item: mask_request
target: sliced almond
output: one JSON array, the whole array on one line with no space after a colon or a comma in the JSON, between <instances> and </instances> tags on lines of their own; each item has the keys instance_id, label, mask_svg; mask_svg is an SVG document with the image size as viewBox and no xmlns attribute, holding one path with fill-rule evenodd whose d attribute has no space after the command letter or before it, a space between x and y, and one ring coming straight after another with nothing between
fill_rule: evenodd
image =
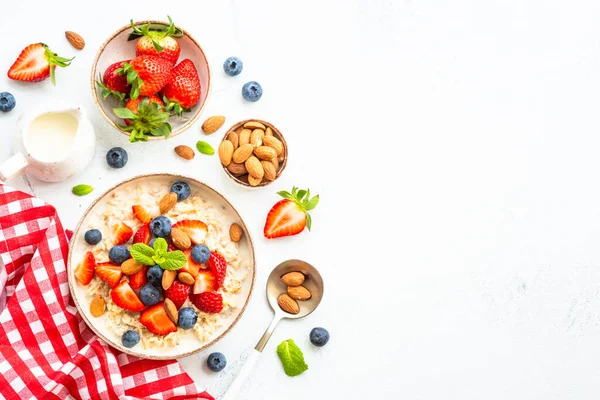
<instances>
[{"instance_id":1,"label":"sliced almond","mask_svg":"<svg viewBox=\"0 0 600 400\"><path fill-rule=\"evenodd\" d=\"M302 301L307 300L311 298L311 294L310 292L306 287L302 286L288 286L287 291L288 295L293 299Z\"/></svg>"},{"instance_id":2,"label":"sliced almond","mask_svg":"<svg viewBox=\"0 0 600 400\"><path fill-rule=\"evenodd\" d=\"M251 129L262 129L263 131L267 128L263 124L257 121L251 121L244 124L244 128Z\"/></svg>"},{"instance_id":3,"label":"sliced almond","mask_svg":"<svg viewBox=\"0 0 600 400\"><path fill-rule=\"evenodd\" d=\"M223 140L219 146L218 152L221 163L225 166L228 166L231 162L234 151L234 147L233 143L228 140Z\"/></svg>"},{"instance_id":4,"label":"sliced almond","mask_svg":"<svg viewBox=\"0 0 600 400\"><path fill-rule=\"evenodd\" d=\"M178 280L183 283L190 285L194 284L195 283L195 279L194 278L190 273L183 271L178 273Z\"/></svg>"},{"instance_id":5,"label":"sliced almond","mask_svg":"<svg viewBox=\"0 0 600 400\"><path fill-rule=\"evenodd\" d=\"M300 272L299 272L293 271L295 272L290 272L286 274L281 277L281 281L288 286L295 287L295 286L299 286L303 284L305 280L305 275Z\"/></svg>"},{"instance_id":6,"label":"sliced almond","mask_svg":"<svg viewBox=\"0 0 600 400\"><path fill-rule=\"evenodd\" d=\"M234 223L230 226L230 228L229 232L231 241L235 242L239 242L240 241L243 234L243 230L242 229L238 224Z\"/></svg>"},{"instance_id":7,"label":"sliced almond","mask_svg":"<svg viewBox=\"0 0 600 400\"><path fill-rule=\"evenodd\" d=\"M176 247L180 250L187 250L191 245L191 240L187 233L185 233L182 229L176 228L172 228L171 233L171 238L174 245Z\"/></svg>"},{"instance_id":8,"label":"sliced almond","mask_svg":"<svg viewBox=\"0 0 600 400\"><path fill-rule=\"evenodd\" d=\"M275 180L277 176L277 171L274 166L270 161L264 161L264 160L260 162L262 166L264 171L264 179L271 181Z\"/></svg>"},{"instance_id":9,"label":"sliced almond","mask_svg":"<svg viewBox=\"0 0 600 400\"><path fill-rule=\"evenodd\" d=\"M252 154L253 152L253 148L251 144L244 144L234 151L232 158L234 163L242 163L246 161Z\"/></svg>"},{"instance_id":10,"label":"sliced almond","mask_svg":"<svg viewBox=\"0 0 600 400\"><path fill-rule=\"evenodd\" d=\"M177 275L177 271L173 270L164 270L162 278L162 287L164 290L168 290L174 282Z\"/></svg>"},{"instance_id":11,"label":"sliced almond","mask_svg":"<svg viewBox=\"0 0 600 400\"><path fill-rule=\"evenodd\" d=\"M170 192L165 195L162 198L159 203L160 214L164 214L169 211L176 205L177 201L177 194L173 192Z\"/></svg>"},{"instance_id":12,"label":"sliced almond","mask_svg":"<svg viewBox=\"0 0 600 400\"><path fill-rule=\"evenodd\" d=\"M164 301L163 306L168 316L171 320L173 323L177 325L178 321L178 312L177 308L172 300L171 300L167 298Z\"/></svg>"},{"instance_id":13,"label":"sliced almond","mask_svg":"<svg viewBox=\"0 0 600 400\"><path fill-rule=\"evenodd\" d=\"M121 270L123 274L128 275L132 275L140 271L145 266L142 264L137 262L135 259L132 258L127 260L121 264Z\"/></svg>"},{"instance_id":14,"label":"sliced almond","mask_svg":"<svg viewBox=\"0 0 600 400\"><path fill-rule=\"evenodd\" d=\"M239 146L242 146L250 143L250 138L252 130L248 129L244 129L240 132L239 137Z\"/></svg>"},{"instance_id":15,"label":"sliced almond","mask_svg":"<svg viewBox=\"0 0 600 400\"><path fill-rule=\"evenodd\" d=\"M239 144L239 138L238 134L234 131L233 131L229 133L227 139L233 144L234 150L238 148Z\"/></svg>"},{"instance_id":16,"label":"sliced almond","mask_svg":"<svg viewBox=\"0 0 600 400\"><path fill-rule=\"evenodd\" d=\"M104 298L101 294L97 294L92 300L90 303L90 312L94 317L98 317L104 314L105 310L106 303Z\"/></svg>"},{"instance_id":17,"label":"sliced almond","mask_svg":"<svg viewBox=\"0 0 600 400\"><path fill-rule=\"evenodd\" d=\"M281 294L278 298L277 302L281 309L286 312L292 314L298 314L299 310L299 306L298 303L287 294Z\"/></svg>"},{"instance_id":18,"label":"sliced almond","mask_svg":"<svg viewBox=\"0 0 600 400\"><path fill-rule=\"evenodd\" d=\"M193 149L191 147L184 145L179 145L174 148L175 153L179 156L187 160L191 160L195 157L195 153Z\"/></svg>"}]
</instances>

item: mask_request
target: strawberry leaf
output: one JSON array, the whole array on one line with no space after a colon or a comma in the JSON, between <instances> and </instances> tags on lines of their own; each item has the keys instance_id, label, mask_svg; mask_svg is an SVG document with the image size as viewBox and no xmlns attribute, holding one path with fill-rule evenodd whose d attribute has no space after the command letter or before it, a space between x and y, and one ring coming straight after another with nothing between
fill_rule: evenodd
<instances>
[{"instance_id":1,"label":"strawberry leaf","mask_svg":"<svg viewBox=\"0 0 600 400\"><path fill-rule=\"evenodd\" d=\"M311 230L312 223L312 219L310 215L311 214L306 213L307 219L306 226L309 231Z\"/></svg>"},{"instance_id":2,"label":"strawberry leaf","mask_svg":"<svg viewBox=\"0 0 600 400\"><path fill-rule=\"evenodd\" d=\"M316 195L316 196L309 200L307 204L306 202L305 209L307 211L309 211L314 209L317 205L319 201L319 195Z\"/></svg>"},{"instance_id":3,"label":"strawberry leaf","mask_svg":"<svg viewBox=\"0 0 600 400\"><path fill-rule=\"evenodd\" d=\"M129 109L125 108L114 108L113 111L117 117L124 119L133 119L137 116L134 112Z\"/></svg>"},{"instance_id":4,"label":"strawberry leaf","mask_svg":"<svg viewBox=\"0 0 600 400\"><path fill-rule=\"evenodd\" d=\"M286 199L290 200L295 201L295 196L290 193L286 191L279 191L281 192L277 192L277 194Z\"/></svg>"},{"instance_id":5,"label":"strawberry leaf","mask_svg":"<svg viewBox=\"0 0 600 400\"><path fill-rule=\"evenodd\" d=\"M307 191L305 190L299 190L296 195L296 197L299 201L303 201L302 200L307 193Z\"/></svg>"}]
</instances>

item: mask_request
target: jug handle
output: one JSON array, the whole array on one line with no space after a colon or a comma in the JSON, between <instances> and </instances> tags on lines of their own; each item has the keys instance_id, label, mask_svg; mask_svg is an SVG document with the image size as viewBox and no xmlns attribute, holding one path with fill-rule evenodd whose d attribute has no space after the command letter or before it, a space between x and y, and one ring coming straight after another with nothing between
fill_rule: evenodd
<instances>
[{"instance_id":1,"label":"jug handle","mask_svg":"<svg viewBox=\"0 0 600 400\"><path fill-rule=\"evenodd\" d=\"M25 156L22 153L18 152L11 157L0 165L0 181L4 182L9 180L23 172L24 168L28 166L28 162Z\"/></svg>"}]
</instances>

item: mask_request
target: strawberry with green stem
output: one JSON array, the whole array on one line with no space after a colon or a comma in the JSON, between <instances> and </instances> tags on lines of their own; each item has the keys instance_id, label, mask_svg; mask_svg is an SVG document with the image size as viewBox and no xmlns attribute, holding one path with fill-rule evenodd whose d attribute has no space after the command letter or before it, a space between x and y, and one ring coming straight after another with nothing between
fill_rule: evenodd
<instances>
[{"instance_id":1,"label":"strawberry with green stem","mask_svg":"<svg viewBox=\"0 0 600 400\"><path fill-rule=\"evenodd\" d=\"M173 68L172 64L165 59L154 55L143 55L132 59L129 63L123 62L122 67L115 70L115 73L122 76L126 76L127 83L132 86L129 94L131 99L136 99L140 96L149 96L157 93L171 81L171 75Z\"/></svg>"},{"instance_id":2,"label":"strawberry with green stem","mask_svg":"<svg viewBox=\"0 0 600 400\"><path fill-rule=\"evenodd\" d=\"M125 120L126 125L122 125L118 124L119 128L130 133L129 142L148 141L148 135L168 137L171 132L172 128L168 121L170 114L165 112L161 100L156 96L144 97L139 103L136 99L130 99L128 103L129 107L119 108L112 109L116 116ZM135 105L137 105L137 112L135 112Z\"/></svg>"},{"instance_id":3,"label":"strawberry with green stem","mask_svg":"<svg viewBox=\"0 0 600 400\"><path fill-rule=\"evenodd\" d=\"M278 192L284 199L275 204L269 212L264 229L264 236L269 239L288 236L296 235L303 231L306 226L310 232L312 221L309 212L315 208L319 201L319 195L310 198L310 190L300 190L296 187L293 187L292 192L282 191Z\"/></svg>"},{"instance_id":4,"label":"strawberry with green stem","mask_svg":"<svg viewBox=\"0 0 600 400\"><path fill-rule=\"evenodd\" d=\"M28 82L37 82L42 81L50 77L52 84L56 86L55 73L56 66L63 67L69 66L74 57L70 59L59 56L51 51L47 45L43 43L36 43L28 46L21 52L17 59L9 69L8 76L10 79Z\"/></svg>"},{"instance_id":5,"label":"strawberry with green stem","mask_svg":"<svg viewBox=\"0 0 600 400\"><path fill-rule=\"evenodd\" d=\"M101 96L105 99L111 95L117 98L118 100L123 101L125 97L131 90L131 86L127 82L127 76L116 74L116 70L123 68L123 63L129 63L131 60L117 62L109 66L105 71L103 76L100 76L99 80L95 83L102 89Z\"/></svg>"},{"instance_id":6,"label":"strawberry with green stem","mask_svg":"<svg viewBox=\"0 0 600 400\"><path fill-rule=\"evenodd\" d=\"M169 25L165 29L153 27L149 24L145 24L140 27L135 26L132 19L130 22L133 30L129 40L139 37L136 47L136 56L147 55L157 56L165 59L169 61L171 65L175 65L180 55L180 46L176 38L183 37L183 32L175 27L171 18L168 15Z\"/></svg>"},{"instance_id":7,"label":"strawberry with green stem","mask_svg":"<svg viewBox=\"0 0 600 400\"><path fill-rule=\"evenodd\" d=\"M169 111L173 110L177 116L181 116L183 112L188 110L199 102L200 98L200 92L201 88L198 74L194 64L190 59L183 59L173 70L171 80L162 90L163 99L166 105L166 110Z\"/></svg>"}]
</instances>

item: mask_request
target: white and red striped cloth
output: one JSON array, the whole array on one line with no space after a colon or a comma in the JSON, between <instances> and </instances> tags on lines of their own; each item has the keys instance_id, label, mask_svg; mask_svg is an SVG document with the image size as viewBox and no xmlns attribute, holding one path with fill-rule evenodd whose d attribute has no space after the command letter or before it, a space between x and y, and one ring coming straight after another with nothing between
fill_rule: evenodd
<instances>
[{"instance_id":1,"label":"white and red striped cloth","mask_svg":"<svg viewBox=\"0 0 600 400\"><path fill-rule=\"evenodd\" d=\"M0 184L0 396L9 399L138 399L215 399L199 388L175 360L167 361L143 360L117 351L95 336L79 315L70 295L66 269L69 235L63 228L54 207L24 193Z\"/></svg>"}]
</instances>

